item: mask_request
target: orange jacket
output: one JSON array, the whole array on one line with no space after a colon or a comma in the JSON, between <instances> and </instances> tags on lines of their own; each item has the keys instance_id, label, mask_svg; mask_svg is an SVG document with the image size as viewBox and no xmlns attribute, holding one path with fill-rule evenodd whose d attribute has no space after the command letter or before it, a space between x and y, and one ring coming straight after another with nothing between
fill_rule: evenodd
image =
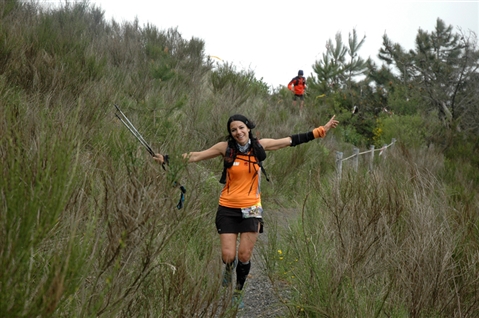
<instances>
[{"instance_id":1,"label":"orange jacket","mask_svg":"<svg viewBox=\"0 0 479 318\"><path fill-rule=\"evenodd\" d=\"M296 76L290 81L288 85L288 89L292 91L297 95L303 95L306 87L306 79L302 76ZM294 91L293 89L294 87Z\"/></svg>"}]
</instances>

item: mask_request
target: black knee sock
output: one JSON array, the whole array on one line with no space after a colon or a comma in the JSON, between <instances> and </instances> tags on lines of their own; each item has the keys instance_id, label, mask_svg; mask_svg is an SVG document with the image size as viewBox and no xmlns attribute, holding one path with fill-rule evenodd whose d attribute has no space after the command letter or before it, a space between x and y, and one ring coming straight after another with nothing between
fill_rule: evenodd
<instances>
[{"instance_id":1,"label":"black knee sock","mask_svg":"<svg viewBox=\"0 0 479 318\"><path fill-rule=\"evenodd\" d=\"M238 290L242 290L247 277L250 271L251 266L251 262L249 261L246 263L242 263L241 260L238 264L236 269L237 279L236 289Z\"/></svg>"}]
</instances>

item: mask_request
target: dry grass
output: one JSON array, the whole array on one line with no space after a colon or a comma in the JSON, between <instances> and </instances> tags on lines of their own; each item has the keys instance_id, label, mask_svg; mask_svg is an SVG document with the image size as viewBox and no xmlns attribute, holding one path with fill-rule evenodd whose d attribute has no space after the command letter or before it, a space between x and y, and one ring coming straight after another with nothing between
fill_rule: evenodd
<instances>
[{"instance_id":1,"label":"dry grass","mask_svg":"<svg viewBox=\"0 0 479 318\"><path fill-rule=\"evenodd\" d=\"M398 149L372 172L346 172L339 184L331 181L336 186L312 185L311 191L305 200L299 223L291 228L285 236L285 240L277 243L278 248L285 252L284 258L277 261L278 276L281 280L286 279L297 293L290 301L290 306L297 315L339 317L376 317L385 315L389 317L473 317L479 309L476 291L479 287L477 278L477 244L470 244L471 232L456 221L457 210L449 202L445 185L436 177L443 168L441 155L434 152L404 152ZM477 225L479 220L476 215L470 222Z\"/></svg>"},{"instance_id":2,"label":"dry grass","mask_svg":"<svg viewBox=\"0 0 479 318\"><path fill-rule=\"evenodd\" d=\"M106 23L100 10L85 4L67 4L58 10L48 11L37 4L8 1L0 4L1 31L0 62L0 268L0 316L11 317L134 317L232 317L236 314L227 306L228 296L220 288L221 260L213 221L221 185L217 182L223 165L219 159L186 167L179 158L181 153L206 148L226 134L226 117L241 112L257 122L259 137L281 137L310 129L329 120L327 105L306 108L304 118L297 116L289 98L280 92L272 97L252 73L218 69L203 53L204 43L199 39L183 40L177 30L158 31L153 25L141 27L136 23ZM339 187L333 187L334 152L341 144L340 131L330 134L326 140L269 154L265 166L272 181L263 185L265 205L297 211L298 219L290 222L286 241L273 235L264 251L270 276L273 280L287 272L289 277L281 277L296 294L290 303L291 315L308 316L472 317L478 309L477 283L478 200L469 177L456 170L457 188L445 183L443 158L437 153L401 148L374 172L346 173ZM171 155L171 163L165 173L114 116L114 104L119 105L155 150ZM180 210L176 208L180 193L174 181L187 187L185 206ZM279 247L285 252L283 263L276 256Z\"/></svg>"}]
</instances>

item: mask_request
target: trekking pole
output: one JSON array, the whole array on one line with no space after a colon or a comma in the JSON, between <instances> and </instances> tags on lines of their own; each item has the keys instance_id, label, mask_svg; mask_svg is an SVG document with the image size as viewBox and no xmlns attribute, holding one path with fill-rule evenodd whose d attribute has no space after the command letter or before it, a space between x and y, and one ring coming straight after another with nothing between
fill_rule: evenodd
<instances>
[{"instance_id":1,"label":"trekking pole","mask_svg":"<svg viewBox=\"0 0 479 318\"><path fill-rule=\"evenodd\" d=\"M154 157L156 155L155 154L152 149L145 140L135 127L117 105L113 105L116 107L117 111L115 115L128 129L138 140L147 150L150 154L150 155Z\"/></svg>"},{"instance_id":2,"label":"trekking pole","mask_svg":"<svg viewBox=\"0 0 479 318\"><path fill-rule=\"evenodd\" d=\"M116 110L115 115L127 128L137 139L147 150L152 157L155 157L155 153L143 137L136 128L116 104L115 105ZM180 184L175 181L174 184L179 186L181 193L180 199L177 205L177 209L182 209L185 198L184 194L186 193L186 188ZM162 168L166 171L165 164L168 165L169 163L169 155L162 155L164 159L162 164Z\"/></svg>"}]
</instances>

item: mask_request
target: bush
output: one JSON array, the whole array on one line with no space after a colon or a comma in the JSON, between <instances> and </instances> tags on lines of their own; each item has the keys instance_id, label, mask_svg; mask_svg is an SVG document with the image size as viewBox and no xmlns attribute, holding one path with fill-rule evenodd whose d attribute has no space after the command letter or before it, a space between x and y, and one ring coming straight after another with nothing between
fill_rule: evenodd
<instances>
[{"instance_id":1,"label":"bush","mask_svg":"<svg viewBox=\"0 0 479 318\"><path fill-rule=\"evenodd\" d=\"M409 116L383 115L376 120L376 127L374 130L374 143L376 147L381 147L385 144L390 144L393 138L411 148L419 148L425 146L427 143L427 138L430 133L425 121L418 115Z\"/></svg>"}]
</instances>

